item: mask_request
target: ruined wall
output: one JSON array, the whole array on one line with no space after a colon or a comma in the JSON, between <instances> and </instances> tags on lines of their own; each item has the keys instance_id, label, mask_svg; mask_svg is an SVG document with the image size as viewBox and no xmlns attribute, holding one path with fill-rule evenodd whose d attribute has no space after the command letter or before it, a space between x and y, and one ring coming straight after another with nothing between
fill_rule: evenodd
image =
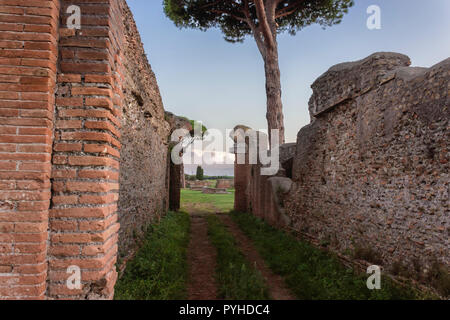
<instances>
[{"instance_id":1,"label":"ruined wall","mask_svg":"<svg viewBox=\"0 0 450 320\"><path fill-rule=\"evenodd\" d=\"M241 212L249 212L271 224L276 227L284 227L290 223L285 211L283 200L286 194L290 189L293 181L287 177L287 171L284 167L290 164L295 153L296 145L291 143L280 146L280 151L279 155L280 161L280 168L276 176L269 176L260 174L263 166L258 158L255 164L250 164L249 147L248 145L250 140L247 137L244 145L244 143L235 141L234 151L236 155L235 164L235 177L234 182L236 189L234 210ZM238 164L239 153L245 154L245 163ZM263 138L267 139L267 135L260 133ZM245 134L250 137L247 127ZM258 140L254 140L256 144L260 144ZM242 128L242 126L237 126L236 128Z\"/></svg>"},{"instance_id":2,"label":"ruined wall","mask_svg":"<svg viewBox=\"0 0 450 320\"><path fill-rule=\"evenodd\" d=\"M121 21L121 1L102 1L94 2L61 0L58 75L56 98L54 142L53 146L52 199L49 223L49 232L47 296L53 299L107 299L113 297L113 289L117 276L115 265L117 257L118 239L117 233L119 229L117 210L120 148L120 118L122 114L122 89L123 33ZM68 17L67 7L71 5L78 5L81 9L81 29L68 29L65 24ZM81 270L82 288L73 290L66 286L67 270L71 266L78 266Z\"/></svg>"},{"instance_id":3,"label":"ruined wall","mask_svg":"<svg viewBox=\"0 0 450 320\"><path fill-rule=\"evenodd\" d=\"M136 241L154 219L159 219L166 211L168 199L168 187L166 183L168 156L168 138L171 127L165 120L165 113L156 78L148 62L141 39L132 15L128 7L124 5L121 9L121 18L124 24L125 35L124 54L124 94L123 115L120 120L122 125L121 134L120 186L118 206L119 220L121 227L119 235L119 256L122 260L134 251Z\"/></svg>"},{"instance_id":4,"label":"ruined wall","mask_svg":"<svg viewBox=\"0 0 450 320\"><path fill-rule=\"evenodd\" d=\"M117 275L115 266L119 249L129 252L136 232L166 211L168 204L169 159L167 142L170 126L165 120L162 104L155 78L146 59L134 21L124 0L49 0L35 1L10 0L0 2L0 143L0 299L112 299ZM67 29L68 5L78 5L81 10L81 29ZM71 289L66 284L69 266L78 266L81 272L81 289ZM119 237L120 222L123 226Z\"/></svg>"},{"instance_id":5,"label":"ruined wall","mask_svg":"<svg viewBox=\"0 0 450 320\"><path fill-rule=\"evenodd\" d=\"M59 0L45 0L29 2L15 0L0 2L0 104L0 299L11 298L23 298L44 299L46 290L47 266L46 260L48 231L48 219L51 194L50 190L51 158L53 137L52 126L55 98L57 47L59 8Z\"/></svg>"},{"instance_id":6,"label":"ruined wall","mask_svg":"<svg viewBox=\"0 0 450 320\"><path fill-rule=\"evenodd\" d=\"M186 181L188 188L198 188L209 187L211 185L211 181L205 180L201 181L199 180L196 180L192 181Z\"/></svg>"},{"instance_id":7,"label":"ruined wall","mask_svg":"<svg viewBox=\"0 0 450 320\"><path fill-rule=\"evenodd\" d=\"M168 183L169 193L169 200L168 209L172 211L179 211L181 204L181 189L185 187L185 183L184 164L176 164L171 161L171 157L169 157L168 169L169 173L169 179ZM166 111L165 114L165 118L169 125L171 133L177 130L191 132L193 128L190 121L186 118L177 116L171 113ZM173 149L172 148L176 146L178 142L183 139L183 135L176 137L176 136L172 138L172 134L171 134L169 148L169 153L171 153ZM178 155L182 158L182 152Z\"/></svg>"},{"instance_id":8,"label":"ruined wall","mask_svg":"<svg viewBox=\"0 0 450 320\"><path fill-rule=\"evenodd\" d=\"M216 184L215 188L224 189L229 189L234 188L234 180L230 179L218 179L216 183Z\"/></svg>"},{"instance_id":9,"label":"ruined wall","mask_svg":"<svg viewBox=\"0 0 450 320\"><path fill-rule=\"evenodd\" d=\"M315 82L312 87L314 92L310 102L311 115L315 118L312 124L302 129L298 135L297 150L293 166L293 187L286 201L287 209L294 228L329 243L336 250L342 251L361 247L378 254L385 265L391 265L398 260L407 265L428 265L435 257L448 266L450 262L449 169L449 135L450 103L449 98L450 58L429 69L408 67L410 58L402 55L389 53L378 53L358 62L338 65L332 68Z\"/></svg>"},{"instance_id":10,"label":"ruined wall","mask_svg":"<svg viewBox=\"0 0 450 320\"><path fill-rule=\"evenodd\" d=\"M353 257L384 265L391 272L400 265L410 271L425 274L436 259L448 269L450 262L449 156L450 142L449 122L450 118L450 58L431 68L411 68L409 57L393 53L377 53L363 60L334 66L312 85L313 93L310 102L311 124L299 131L296 146L285 145L279 154L283 168L278 175L293 179L260 176L260 165L236 165L236 197L238 210L251 212L275 225L292 228L300 233L341 253L352 253Z\"/></svg>"}]
</instances>

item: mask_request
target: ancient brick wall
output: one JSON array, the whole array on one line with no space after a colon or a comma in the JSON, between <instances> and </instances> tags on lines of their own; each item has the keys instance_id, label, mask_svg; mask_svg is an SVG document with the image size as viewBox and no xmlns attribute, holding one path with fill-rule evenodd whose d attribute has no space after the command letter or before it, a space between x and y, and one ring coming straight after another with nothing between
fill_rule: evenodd
<instances>
[{"instance_id":1,"label":"ancient brick wall","mask_svg":"<svg viewBox=\"0 0 450 320\"><path fill-rule=\"evenodd\" d=\"M270 189L274 180L260 175L260 166L237 165L235 174L237 209L254 213L275 225L289 227L333 250L375 263L381 263L391 272L400 265L411 273L420 272L422 278L436 259L448 268L450 263L449 166L450 138L449 134L450 104L449 96L450 58L429 69L408 67L411 61L407 56L391 53L377 53L363 60L334 66L314 83L310 106L312 123L298 132L295 156L287 150L288 157L280 156L284 168L279 175L290 176L287 171L291 170L292 181L277 180L278 187ZM280 204L274 211L271 198ZM293 146L285 146L289 151Z\"/></svg>"},{"instance_id":2,"label":"ancient brick wall","mask_svg":"<svg viewBox=\"0 0 450 320\"><path fill-rule=\"evenodd\" d=\"M124 0L49 0L35 1L9 0L0 2L0 127L0 299L112 299L117 274L115 266L119 248L124 251L131 251L136 233L166 211L168 204L168 137L171 127L165 120L164 111L155 78L148 63L132 16ZM81 8L81 29L69 29L66 24L68 16L67 7L75 4ZM79 267L81 272L81 289L68 288L66 281L71 274L66 272L70 266Z\"/></svg>"},{"instance_id":3,"label":"ancient brick wall","mask_svg":"<svg viewBox=\"0 0 450 320\"><path fill-rule=\"evenodd\" d=\"M50 189L51 159L53 135L52 128L56 74L59 1L53 0L29 1L10 0L0 2L0 88L0 298L25 298L44 299L46 290L47 264L46 259L48 231L48 217L51 194Z\"/></svg>"},{"instance_id":4,"label":"ancient brick wall","mask_svg":"<svg viewBox=\"0 0 450 320\"><path fill-rule=\"evenodd\" d=\"M117 254L117 233L119 229L117 210L120 148L120 118L122 114L122 78L121 63L123 55L120 49L123 45L123 33L120 22L120 10L118 1L65 1L61 1L58 73L58 82L56 95L55 132L53 151L53 160L52 207L50 213L49 270L47 295L52 298L111 298L116 277L115 265ZM78 5L81 9L81 29L67 29L64 24L68 16L66 12L69 5ZM78 290L69 289L66 284L67 268L72 265L81 267L82 287Z\"/></svg>"}]
</instances>

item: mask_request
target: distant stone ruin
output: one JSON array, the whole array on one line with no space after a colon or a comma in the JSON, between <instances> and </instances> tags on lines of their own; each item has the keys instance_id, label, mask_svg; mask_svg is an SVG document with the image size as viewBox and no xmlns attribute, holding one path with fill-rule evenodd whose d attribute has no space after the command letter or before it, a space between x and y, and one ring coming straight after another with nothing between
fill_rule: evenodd
<instances>
[{"instance_id":1,"label":"distant stone ruin","mask_svg":"<svg viewBox=\"0 0 450 320\"><path fill-rule=\"evenodd\" d=\"M216 183L216 188L223 189L230 189L234 188L234 180L232 179L218 179Z\"/></svg>"},{"instance_id":2,"label":"distant stone ruin","mask_svg":"<svg viewBox=\"0 0 450 320\"><path fill-rule=\"evenodd\" d=\"M169 183L169 210L174 211L178 211L181 206L181 197L180 190L186 187L185 181L184 166L183 164L174 164L169 157L168 159L169 175L170 178ZM172 131L179 129L185 129L189 131L192 131L192 126L189 121L185 118L177 116L171 113L166 111L165 116L166 121L170 124L171 130ZM179 142L172 142L171 140L169 149L175 146Z\"/></svg>"},{"instance_id":3,"label":"distant stone ruin","mask_svg":"<svg viewBox=\"0 0 450 320\"><path fill-rule=\"evenodd\" d=\"M207 187L211 186L211 181L205 180L196 180L192 181L186 181L186 183L187 187L193 190L196 189L202 189L203 187Z\"/></svg>"},{"instance_id":4,"label":"distant stone ruin","mask_svg":"<svg viewBox=\"0 0 450 320\"><path fill-rule=\"evenodd\" d=\"M369 252L360 259L380 261L388 271L394 265L400 265L413 272L417 268L426 273L435 260L448 269L450 262L449 168L450 146L449 125L450 115L450 58L430 68L411 68L409 57L395 53L376 53L362 60L333 66L312 85L313 91L309 106L312 122L298 133L296 144L283 145L280 151L281 170L277 177L260 176L261 165L235 165L235 209L244 212L251 212L277 226L294 230L314 242L327 244L328 248L337 252Z\"/></svg>"},{"instance_id":5,"label":"distant stone ruin","mask_svg":"<svg viewBox=\"0 0 450 320\"><path fill-rule=\"evenodd\" d=\"M214 187L211 186L214 185L214 181L204 180L186 181L186 184L190 190L196 191L200 191L205 194L229 194L228 189L234 188L234 181L230 179L218 179Z\"/></svg>"},{"instance_id":6,"label":"distant stone ruin","mask_svg":"<svg viewBox=\"0 0 450 320\"><path fill-rule=\"evenodd\" d=\"M229 194L228 190L225 188L213 188L203 187L202 192L202 193L207 194Z\"/></svg>"}]
</instances>

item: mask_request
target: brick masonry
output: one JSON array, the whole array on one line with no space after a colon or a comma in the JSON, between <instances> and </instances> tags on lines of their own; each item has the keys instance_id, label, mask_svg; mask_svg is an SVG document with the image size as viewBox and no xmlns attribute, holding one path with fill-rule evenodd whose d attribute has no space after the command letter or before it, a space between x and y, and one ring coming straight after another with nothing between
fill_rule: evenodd
<instances>
[{"instance_id":1,"label":"brick masonry","mask_svg":"<svg viewBox=\"0 0 450 320\"><path fill-rule=\"evenodd\" d=\"M118 257L118 251L132 253L136 248L135 234L141 233L145 226L166 212L168 207L169 179L168 137L172 128L167 121L155 77L145 56L143 47L132 16L124 0L0 0L0 127L0 299L112 299L117 274L115 265ZM67 28L67 8L70 4L81 7L81 30ZM73 265L81 267L81 289L69 289L66 284L68 277L67 268Z\"/></svg>"},{"instance_id":2,"label":"brick masonry","mask_svg":"<svg viewBox=\"0 0 450 320\"><path fill-rule=\"evenodd\" d=\"M50 211L50 243L48 255L49 269L47 295L52 298L96 299L112 297L114 284L117 276L115 269L119 226L117 210L121 127L120 118L122 114L122 85L123 35L121 28L119 3L115 1L61 1L58 77L56 97L55 128L53 154L52 193L52 207ZM68 5L77 5L81 8L82 28L78 30L65 28L65 22L68 17L66 13ZM78 290L69 289L66 284L67 274L66 270L71 265L80 266L82 278L82 287Z\"/></svg>"},{"instance_id":3,"label":"brick masonry","mask_svg":"<svg viewBox=\"0 0 450 320\"><path fill-rule=\"evenodd\" d=\"M398 263L413 272L425 273L436 260L448 269L450 264L449 168L450 72L450 58L430 68L411 68L408 56L392 53L377 53L363 60L334 66L312 85L313 91L310 103L311 124L301 129L298 135L294 155L284 157L285 151L280 153L284 162L282 175L291 177L291 184L279 179L280 195L273 187L273 180L259 175L260 165L249 167L238 165L235 173L236 195L236 209L252 212L278 226L289 227L318 243L326 243L329 249L346 254L360 248L379 256L384 267L389 271ZM284 146L288 154L292 146Z\"/></svg>"},{"instance_id":4,"label":"brick masonry","mask_svg":"<svg viewBox=\"0 0 450 320\"><path fill-rule=\"evenodd\" d=\"M44 299L46 294L48 222L51 193L51 166L53 135L54 106L57 70L56 63L58 57L57 42L58 35L59 1L47 0L36 1L2 0L0 6L0 92L0 298L23 298Z\"/></svg>"}]
</instances>

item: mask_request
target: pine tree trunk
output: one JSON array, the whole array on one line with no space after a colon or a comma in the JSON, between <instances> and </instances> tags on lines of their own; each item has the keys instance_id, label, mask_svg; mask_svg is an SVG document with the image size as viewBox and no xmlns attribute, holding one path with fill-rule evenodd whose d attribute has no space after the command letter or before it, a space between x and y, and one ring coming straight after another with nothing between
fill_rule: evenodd
<instances>
[{"instance_id":1,"label":"pine tree trunk","mask_svg":"<svg viewBox=\"0 0 450 320\"><path fill-rule=\"evenodd\" d=\"M278 49L276 44L273 48L267 48L264 57L265 68L266 84L267 106L267 112L266 117L268 122L269 138L270 139L272 129L279 129L279 141L280 145L285 142L284 133L285 135L283 109L281 95L282 95L280 73L278 57Z\"/></svg>"}]
</instances>

